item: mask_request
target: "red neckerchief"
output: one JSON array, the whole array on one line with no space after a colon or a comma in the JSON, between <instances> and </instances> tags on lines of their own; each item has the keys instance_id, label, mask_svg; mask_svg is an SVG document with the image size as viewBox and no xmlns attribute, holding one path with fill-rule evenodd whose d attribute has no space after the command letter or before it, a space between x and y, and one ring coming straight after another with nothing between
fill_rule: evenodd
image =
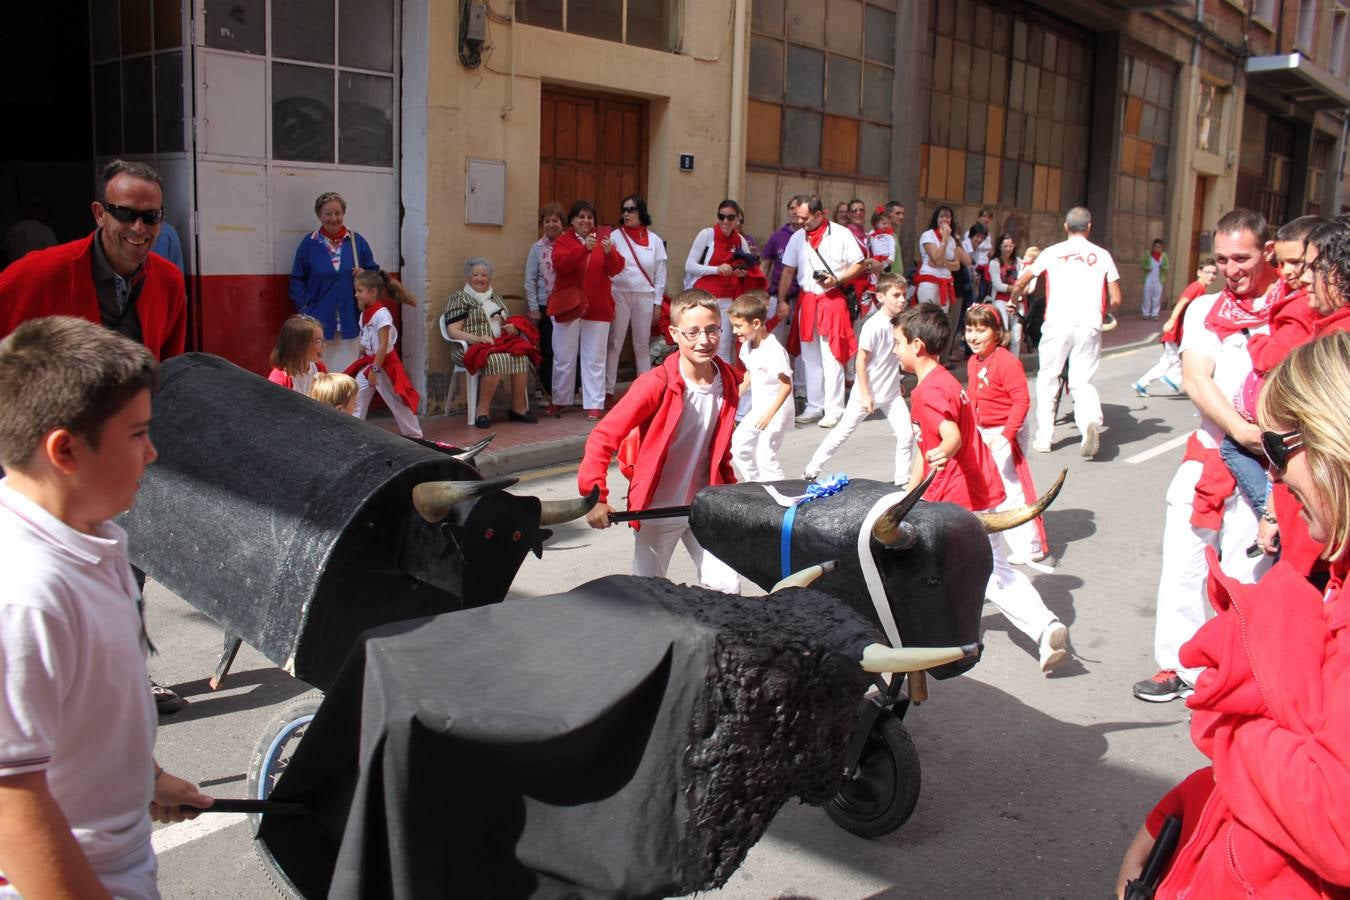
<instances>
[{"instance_id":1,"label":"red neckerchief","mask_svg":"<svg viewBox=\"0 0 1350 900\"><path fill-rule=\"evenodd\" d=\"M806 237L810 245L814 249L819 249L820 244L829 227L829 221L824 221L815 231L806 231Z\"/></svg>"},{"instance_id":2,"label":"red neckerchief","mask_svg":"<svg viewBox=\"0 0 1350 900\"><path fill-rule=\"evenodd\" d=\"M623 232L635 243L644 247L648 245L648 231L647 226L623 226Z\"/></svg>"},{"instance_id":3,"label":"red neckerchief","mask_svg":"<svg viewBox=\"0 0 1350 900\"><path fill-rule=\"evenodd\" d=\"M1269 290L1259 297L1239 298L1229 289L1225 288L1207 315L1205 325L1222 340L1232 335L1267 323L1273 304L1265 303L1259 311L1254 305L1268 296Z\"/></svg>"},{"instance_id":4,"label":"red neckerchief","mask_svg":"<svg viewBox=\"0 0 1350 900\"><path fill-rule=\"evenodd\" d=\"M319 234L332 245L337 246L347 237L348 231L344 224L340 229L336 236L330 234L329 232L322 228L319 229Z\"/></svg>"},{"instance_id":5,"label":"red neckerchief","mask_svg":"<svg viewBox=\"0 0 1350 900\"><path fill-rule=\"evenodd\" d=\"M893 231L889 224L881 224L873 228L873 234L891 234Z\"/></svg>"},{"instance_id":6,"label":"red neckerchief","mask_svg":"<svg viewBox=\"0 0 1350 900\"><path fill-rule=\"evenodd\" d=\"M379 309L386 307L386 303L382 300L378 300L371 304L361 311L361 316L360 321L363 326L367 324Z\"/></svg>"},{"instance_id":7,"label":"red neckerchief","mask_svg":"<svg viewBox=\"0 0 1350 900\"><path fill-rule=\"evenodd\" d=\"M1162 252L1158 251L1159 252L1151 252L1150 255L1155 262L1161 262Z\"/></svg>"}]
</instances>

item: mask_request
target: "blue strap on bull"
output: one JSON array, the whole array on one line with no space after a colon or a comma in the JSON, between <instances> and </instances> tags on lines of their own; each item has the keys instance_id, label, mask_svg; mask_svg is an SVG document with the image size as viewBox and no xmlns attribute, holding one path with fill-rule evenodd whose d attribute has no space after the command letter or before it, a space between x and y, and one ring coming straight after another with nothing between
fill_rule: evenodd
<instances>
[{"instance_id":1,"label":"blue strap on bull","mask_svg":"<svg viewBox=\"0 0 1350 900\"><path fill-rule=\"evenodd\" d=\"M782 499L788 501L781 528L780 541L780 556L781 578L787 578L793 571L791 564L791 540L797 509L801 504L839 493L849 482L848 476L842 473L838 473L808 484L806 493L798 497ZM774 495L778 492L770 490Z\"/></svg>"}]
</instances>

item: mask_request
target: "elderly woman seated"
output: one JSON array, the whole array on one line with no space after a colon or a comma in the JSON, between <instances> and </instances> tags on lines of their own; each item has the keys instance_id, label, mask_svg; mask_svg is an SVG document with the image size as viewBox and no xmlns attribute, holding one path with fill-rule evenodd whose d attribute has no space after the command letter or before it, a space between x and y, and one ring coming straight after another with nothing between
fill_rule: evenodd
<instances>
[{"instance_id":1,"label":"elderly woman seated","mask_svg":"<svg viewBox=\"0 0 1350 900\"><path fill-rule=\"evenodd\" d=\"M481 373L475 425L480 428L489 428L491 399L502 376L510 376L510 408L508 419L514 422L534 423L538 421L527 409L527 380L530 364L539 364L538 331L526 316L509 316L505 303L491 288L493 270L489 260L474 257L465 263L466 286L450 296L443 318L445 334L453 341L465 341L467 349L452 343L452 357L454 364L463 366L471 375Z\"/></svg>"}]
</instances>

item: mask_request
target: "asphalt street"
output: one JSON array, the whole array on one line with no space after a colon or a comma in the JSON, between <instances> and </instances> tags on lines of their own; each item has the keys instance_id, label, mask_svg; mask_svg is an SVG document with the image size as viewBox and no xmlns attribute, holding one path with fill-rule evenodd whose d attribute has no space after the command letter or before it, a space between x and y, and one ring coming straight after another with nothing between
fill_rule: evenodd
<instances>
[{"instance_id":1,"label":"asphalt street","mask_svg":"<svg viewBox=\"0 0 1350 900\"><path fill-rule=\"evenodd\" d=\"M931 699L905 718L924 767L918 810L904 827L886 837L867 841L840 830L818 809L795 803L784 808L727 886L702 897L919 898L1076 898L1108 896L1122 852L1151 805L1174 783L1204 762L1190 742L1183 703L1145 704L1131 697L1131 684L1153 673L1152 628L1166 484L1184 452L1176 440L1192 426L1191 403L1159 387L1159 396L1138 400L1128 385L1158 358L1157 344L1105 358L1097 378L1107 423L1097 459L1084 460L1072 425L1060 424L1052 454L1031 454L1036 484L1049 485L1061 467L1069 470L1065 489L1045 518L1056 567L1051 575L1027 571L1049 606L1070 628L1073 659L1048 679L1040 674L1034 646L986 605L983 660L970 674L931 684ZM153 582L148 589L148 621L160 654L151 661L151 673L192 701L185 711L161 720L157 758L168 770L196 780L215 797L242 796L251 752L271 717L307 689L245 646L222 690L212 693L206 685L220 650L220 628ZM215 815L156 830L164 897L274 898L254 851L249 824L238 818ZM626 527L595 533L582 523L560 526L541 560L528 557L513 586L513 598L553 593L602 575L628 571L632 539ZM855 477L890 479L894 440L884 419L874 418L861 426L829 467ZM575 495L575 465L527 472L515 491L550 499ZM808 425L787 436L782 454L787 472L797 474L825 431ZM687 556L678 549L669 576L676 581L694 580Z\"/></svg>"}]
</instances>

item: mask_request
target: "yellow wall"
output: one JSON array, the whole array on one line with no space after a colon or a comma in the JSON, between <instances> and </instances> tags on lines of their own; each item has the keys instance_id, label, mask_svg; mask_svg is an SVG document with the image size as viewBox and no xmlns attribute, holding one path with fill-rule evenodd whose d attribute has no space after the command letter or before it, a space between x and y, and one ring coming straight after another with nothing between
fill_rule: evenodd
<instances>
[{"instance_id":1,"label":"yellow wall","mask_svg":"<svg viewBox=\"0 0 1350 900\"><path fill-rule=\"evenodd\" d=\"M431 0L426 189L428 267L425 297L428 377L449 374L449 353L435 323L450 292L463 286L462 262L480 255L494 262L497 293L523 295L524 260L537 235L541 87L544 83L641 97L650 100L646 196L655 231L666 240L672 261L670 284L678 288L685 256L696 232L714 221L715 205L727 191L733 48L731 3L720 0L687 0L683 5L683 40L679 54L660 52L523 25L492 21L482 66L472 70L461 67L455 50L458 2ZM506 209L503 227L464 224L467 157L506 161ZM679 172L678 159L681 153L695 154L695 172ZM429 391L427 412L436 412L444 395Z\"/></svg>"}]
</instances>

